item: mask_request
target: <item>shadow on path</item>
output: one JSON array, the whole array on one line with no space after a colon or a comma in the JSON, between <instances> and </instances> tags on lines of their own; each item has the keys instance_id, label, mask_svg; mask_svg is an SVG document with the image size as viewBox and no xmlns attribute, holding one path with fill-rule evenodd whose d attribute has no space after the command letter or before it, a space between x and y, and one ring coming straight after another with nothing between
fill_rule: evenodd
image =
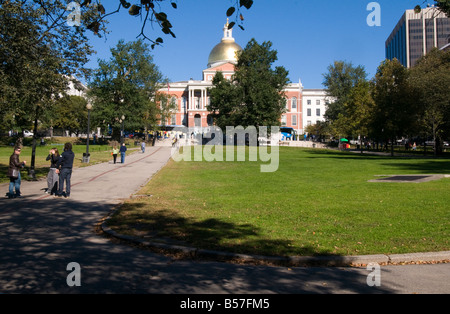
<instances>
[{"instance_id":1,"label":"shadow on path","mask_svg":"<svg viewBox=\"0 0 450 314\"><path fill-rule=\"evenodd\" d=\"M381 287L375 288L366 285L367 270L347 268L294 268L242 265L215 262L179 261L145 250L140 250L131 246L114 243L95 233L96 224L111 210L108 205L93 202L89 203L82 203L71 200L57 199L34 201L23 199L13 201L0 199L0 293L160 293L164 294L181 293L330 293L337 291L352 293L377 293L389 291ZM66 280L70 272L66 268L69 262L78 262L81 267L81 287L68 287ZM228 227L220 232L231 231Z\"/></svg>"}]
</instances>

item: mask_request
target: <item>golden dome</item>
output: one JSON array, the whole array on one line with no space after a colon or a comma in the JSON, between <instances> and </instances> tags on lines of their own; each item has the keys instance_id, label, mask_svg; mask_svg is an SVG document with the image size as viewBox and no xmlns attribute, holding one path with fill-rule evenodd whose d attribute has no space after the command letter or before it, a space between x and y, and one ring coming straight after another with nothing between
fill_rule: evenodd
<instances>
[{"instance_id":1,"label":"golden dome","mask_svg":"<svg viewBox=\"0 0 450 314\"><path fill-rule=\"evenodd\" d=\"M242 50L241 46L237 44L232 36L232 30L228 30L228 21L224 28L224 36L222 39L222 41L213 48L209 56L208 63L208 67L212 67L215 64L224 62L228 62L237 63L237 57L236 53Z\"/></svg>"}]
</instances>

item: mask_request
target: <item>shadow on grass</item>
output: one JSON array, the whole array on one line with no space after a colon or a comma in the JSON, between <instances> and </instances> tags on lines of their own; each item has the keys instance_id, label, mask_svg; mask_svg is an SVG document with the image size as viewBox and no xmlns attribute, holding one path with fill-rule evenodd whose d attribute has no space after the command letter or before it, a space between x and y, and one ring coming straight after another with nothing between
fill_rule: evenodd
<instances>
[{"instance_id":1,"label":"shadow on grass","mask_svg":"<svg viewBox=\"0 0 450 314\"><path fill-rule=\"evenodd\" d=\"M228 222L215 218L211 218L200 221L175 215L173 211L166 209L155 211L146 210L146 203L125 203L108 221L108 226L118 233L139 238L151 245L153 243L162 243L175 247L179 246L193 248L200 251L206 251L223 252L223 260L238 260L235 255L257 256L252 262L264 261L264 263L283 265L339 265L350 264L348 259L331 252L318 252L317 248L310 246L294 247L293 241L281 239L270 239L263 235L258 227L247 223L240 224ZM195 252L196 256L200 256L201 252ZM305 257L300 260L296 257ZM204 259L209 254L204 254ZM326 257L333 257L331 260Z\"/></svg>"},{"instance_id":2,"label":"shadow on grass","mask_svg":"<svg viewBox=\"0 0 450 314\"><path fill-rule=\"evenodd\" d=\"M329 158L359 160L377 160L394 161L391 163L382 165L397 166L400 168L423 171L431 171L431 174L446 173L450 170L450 158L443 156L433 157L435 156L423 156L418 154L414 155L396 156L393 157L387 154L377 154L377 152L367 152L362 154L358 151L353 152L349 151L328 150L322 149L311 149L307 151L311 156L304 157L313 159L318 158ZM399 163L403 160L410 162ZM418 161L417 164L413 162Z\"/></svg>"},{"instance_id":3,"label":"shadow on grass","mask_svg":"<svg viewBox=\"0 0 450 314\"><path fill-rule=\"evenodd\" d=\"M444 160L426 160L426 162L415 163L413 162L400 162L385 164L381 165L386 165L400 169L403 172L410 172L416 174L416 173L423 174L450 174L450 160Z\"/></svg>"},{"instance_id":4,"label":"shadow on grass","mask_svg":"<svg viewBox=\"0 0 450 314\"><path fill-rule=\"evenodd\" d=\"M403 157L393 157L385 155L379 155L367 153L362 154L359 152L343 151L328 149L309 149L307 152L313 156L308 156L305 158L332 158L347 159L362 160L385 159L397 159Z\"/></svg>"},{"instance_id":5,"label":"shadow on grass","mask_svg":"<svg viewBox=\"0 0 450 314\"><path fill-rule=\"evenodd\" d=\"M2 250L0 257L0 285L2 293L23 293L105 294L143 294L230 293L333 293L341 291L359 293L383 293L396 292L385 285L378 287L369 287L365 281L370 272L365 270L360 271L333 267L304 268L262 267L224 263L199 263L175 262L171 259L126 245L118 244L96 234L94 228L98 220L110 211L110 206L102 202L81 203L74 200L64 200L54 199L36 200L30 197L13 201L0 198L0 246ZM69 262L77 262L81 267L81 286L69 286L67 280L71 279L72 270L67 267ZM224 229L217 234L226 236L227 231L232 231L233 225L219 223L214 226ZM254 232L246 226L238 231L252 234ZM166 217L164 223L179 222L179 218L170 219ZM202 223L195 228L205 228Z\"/></svg>"}]
</instances>

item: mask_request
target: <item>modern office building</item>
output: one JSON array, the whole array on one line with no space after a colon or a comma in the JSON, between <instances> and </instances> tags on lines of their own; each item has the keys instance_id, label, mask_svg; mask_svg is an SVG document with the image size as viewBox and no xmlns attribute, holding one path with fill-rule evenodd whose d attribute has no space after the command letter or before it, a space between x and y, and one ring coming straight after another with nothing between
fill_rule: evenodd
<instances>
[{"instance_id":1,"label":"modern office building","mask_svg":"<svg viewBox=\"0 0 450 314\"><path fill-rule=\"evenodd\" d=\"M407 68L414 66L418 59L430 51L433 47L442 48L450 42L450 18L433 6L422 10L419 14L412 10L407 10L403 15L385 43L386 51L386 58L391 60L396 58Z\"/></svg>"},{"instance_id":2,"label":"modern office building","mask_svg":"<svg viewBox=\"0 0 450 314\"><path fill-rule=\"evenodd\" d=\"M202 128L207 128L213 125L212 117L207 109L210 101L208 89L212 87L212 80L217 71L221 71L226 79L231 79L235 69L235 64L237 63L236 52L242 50L241 46L236 43L232 35L232 30L228 30L228 22L223 29L223 39L211 51L208 58L207 67L202 74L202 80L195 80L191 79L186 81L172 82L166 87L160 89L159 92L167 94L170 102L176 105L177 109L172 112L164 124L171 125L183 126L196 129L200 132ZM326 109L327 100L326 91L318 89L304 89L300 79L298 83L291 83L287 85L284 91L286 99L286 109L284 114L280 117L281 125L294 128L298 134L303 134L305 128L307 124L314 124L319 120L323 120ZM303 98L307 96L306 102Z\"/></svg>"}]
</instances>

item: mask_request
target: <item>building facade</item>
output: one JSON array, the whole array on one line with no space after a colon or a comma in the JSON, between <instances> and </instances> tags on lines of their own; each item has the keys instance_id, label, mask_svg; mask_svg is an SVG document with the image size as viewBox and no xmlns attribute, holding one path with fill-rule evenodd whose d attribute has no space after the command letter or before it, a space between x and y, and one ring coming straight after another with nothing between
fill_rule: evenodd
<instances>
[{"instance_id":1,"label":"building facade","mask_svg":"<svg viewBox=\"0 0 450 314\"><path fill-rule=\"evenodd\" d=\"M436 47L440 49L450 42L450 19L445 14L434 7L430 7L422 10L419 14L412 10L407 10L403 15L385 43L386 53L386 58L391 60L396 58L407 68L414 66L418 59L419 59L433 48Z\"/></svg>"},{"instance_id":2,"label":"building facade","mask_svg":"<svg viewBox=\"0 0 450 314\"><path fill-rule=\"evenodd\" d=\"M224 34L221 42L214 47L211 52L208 59L207 68L203 70L202 76L202 80L190 80L170 83L165 87L160 89L159 92L167 94L170 102L176 105L176 109L169 115L170 117L164 124L169 125L184 126L190 128L200 129L209 127L213 125L213 120L207 108L210 102L208 90L213 86L212 81L216 73L220 71L226 79L231 79L235 70L235 65L237 62L236 53L243 49L235 41L232 35L232 29L228 30L228 22L223 29ZM326 109L326 94L325 90L315 89L304 89L300 80L298 83L291 83L287 85L284 91L286 98L286 109L284 114L280 118L282 126L291 127L295 129L298 134L303 134L306 124L314 124L318 121L324 120L324 116ZM306 106L304 98L307 97Z\"/></svg>"}]
</instances>

